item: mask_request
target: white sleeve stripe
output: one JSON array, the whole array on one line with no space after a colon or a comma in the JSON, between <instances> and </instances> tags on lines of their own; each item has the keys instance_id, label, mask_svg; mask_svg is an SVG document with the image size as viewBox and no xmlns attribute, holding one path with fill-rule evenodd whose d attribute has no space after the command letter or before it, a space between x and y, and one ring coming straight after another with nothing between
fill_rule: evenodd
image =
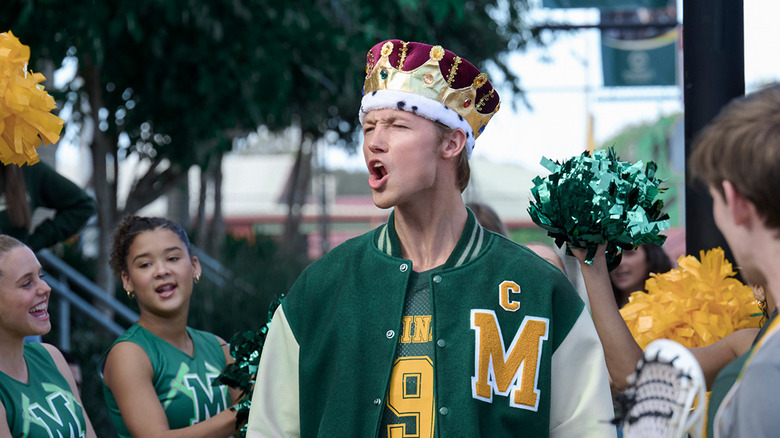
<instances>
[{"instance_id":1,"label":"white sleeve stripe","mask_svg":"<svg viewBox=\"0 0 780 438\"><path fill-rule=\"evenodd\" d=\"M605 359L602 347L588 311L583 308L578 319L552 357L550 428L550 437L616 437L616 427L609 422L614 418L614 413Z\"/></svg>"}]
</instances>

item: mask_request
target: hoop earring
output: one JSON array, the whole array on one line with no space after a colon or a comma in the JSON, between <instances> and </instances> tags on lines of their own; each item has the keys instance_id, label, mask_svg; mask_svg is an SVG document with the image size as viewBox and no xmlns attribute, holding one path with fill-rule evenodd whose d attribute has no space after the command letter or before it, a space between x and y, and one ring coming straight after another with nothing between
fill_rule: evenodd
<instances>
[{"instance_id":1,"label":"hoop earring","mask_svg":"<svg viewBox=\"0 0 780 438\"><path fill-rule=\"evenodd\" d=\"M135 292L131 290L126 290L126 292L128 299L132 299L131 300L135 298Z\"/></svg>"}]
</instances>

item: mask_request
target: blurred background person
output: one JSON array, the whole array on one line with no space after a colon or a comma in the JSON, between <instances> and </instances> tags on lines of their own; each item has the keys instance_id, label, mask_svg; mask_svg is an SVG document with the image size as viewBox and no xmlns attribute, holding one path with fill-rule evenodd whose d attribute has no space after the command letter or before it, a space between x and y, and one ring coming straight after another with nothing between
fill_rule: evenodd
<instances>
[{"instance_id":1,"label":"blurred background person","mask_svg":"<svg viewBox=\"0 0 780 438\"><path fill-rule=\"evenodd\" d=\"M620 265L609 273L615 300L619 308L628 303L628 298L632 292L645 290L645 281L649 278L651 273L663 273L671 270L672 264L669 257L660 246L651 243L640 246L632 250L623 250Z\"/></svg>"},{"instance_id":2,"label":"blurred background person","mask_svg":"<svg viewBox=\"0 0 780 438\"><path fill-rule=\"evenodd\" d=\"M0 232L16 238L30 247L34 252L66 240L79 232L96 211L96 204L92 197L70 180L42 161L31 166L0 165ZM55 214L37 224L33 223L33 216L39 208L52 209Z\"/></svg>"},{"instance_id":3,"label":"blurred background person","mask_svg":"<svg viewBox=\"0 0 780 438\"><path fill-rule=\"evenodd\" d=\"M494 209L485 203L477 202L471 202L466 205L474 213L478 223L486 229L497 233L511 239L508 229ZM523 244L535 253L555 266L565 273L565 269L561 259L552 247L540 242L528 242Z\"/></svg>"},{"instance_id":4,"label":"blurred background person","mask_svg":"<svg viewBox=\"0 0 780 438\"><path fill-rule=\"evenodd\" d=\"M480 225L489 230L509 238L509 231L495 210L487 204L479 202L472 202L467 203L467 207L471 209Z\"/></svg>"}]
</instances>

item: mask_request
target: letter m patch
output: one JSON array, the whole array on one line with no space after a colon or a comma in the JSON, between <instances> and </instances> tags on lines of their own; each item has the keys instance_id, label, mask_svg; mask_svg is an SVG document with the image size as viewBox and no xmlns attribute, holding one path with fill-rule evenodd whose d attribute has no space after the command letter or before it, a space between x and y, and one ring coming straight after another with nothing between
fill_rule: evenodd
<instances>
[{"instance_id":1,"label":"letter m patch","mask_svg":"<svg viewBox=\"0 0 780 438\"><path fill-rule=\"evenodd\" d=\"M529 316L525 317L512 342L508 349L504 349L503 335L495 311L482 309L471 309L471 327L475 332L475 374L472 378L472 395L476 399L492 403L493 393L509 397L509 406L517 408L538 411L540 390L537 388L543 344L548 336L549 319Z\"/></svg>"}]
</instances>

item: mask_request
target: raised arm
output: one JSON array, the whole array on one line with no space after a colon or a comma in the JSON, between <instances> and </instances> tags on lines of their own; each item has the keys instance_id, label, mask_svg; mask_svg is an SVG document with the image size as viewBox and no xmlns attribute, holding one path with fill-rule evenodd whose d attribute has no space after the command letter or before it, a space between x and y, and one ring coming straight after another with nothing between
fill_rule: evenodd
<instances>
[{"instance_id":1,"label":"raised arm","mask_svg":"<svg viewBox=\"0 0 780 438\"><path fill-rule=\"evenodd\" d=\"M635 371L636 364L642 356L643 352L636 342L621 315L613 294L606 262L604 246L600 246L591 265L584 262L588 250L576 249L571 249L575 257L579 260L584 281L590 302L592 316L596 330L603 346L607 367L613 386L621 391L629 385L625 378Z\"/></svg>"},{"instance_id":2,"label":"raised arm","mask_svg":"<svg viewBox=\"0 0 780 438\"><path fill-rule=\"evenodd\" d=\"M584 281L591 305L592 317L603 346L609 373L614 387L622 391L628 384L625 378L634 371L636 364L642 355L642 350L636 342L621 315L615 301L610 282L603 247L599 247L592 265L585 263L586 250L571 249L575 256L579 260ZM755 327L737 331L708 346L690 349L702 368L709 389L717 375L726 365L749 349L758 332Z\"/></svg>"}]
</instances>

